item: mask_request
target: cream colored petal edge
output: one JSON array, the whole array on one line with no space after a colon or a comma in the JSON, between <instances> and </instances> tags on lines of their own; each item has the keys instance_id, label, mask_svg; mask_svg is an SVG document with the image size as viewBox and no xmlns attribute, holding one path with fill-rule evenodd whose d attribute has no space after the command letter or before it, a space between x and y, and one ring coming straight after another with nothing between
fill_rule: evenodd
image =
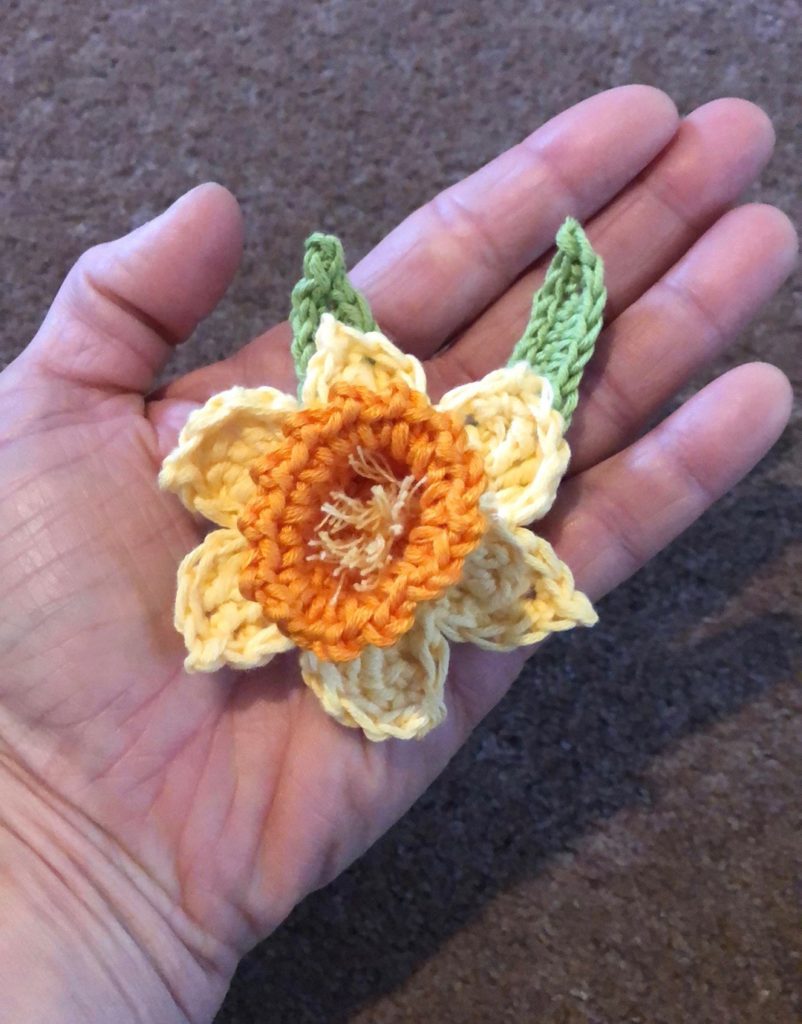
<instances>
[{"instance_id":1,"label":"cream colored petal edge","mask_svg":"<svg viewBox=\"0 0 802 1024\"><path fill-rule=\"evenodd\" d=\"M511 526L532 523L546 514L553 503L558 485L568 465L570 452L563 436L565 424L560 413L552 407L553 391L547 379L535 373L523 362L491 372L481 380L452 389L440 401L438 408L456 415L463 424L471 444L482 453L489 482L496 494L499 513Z\"/></svg>"},{"instance_id":2,"label":"cream colored petal edge","mask_svg":"<svg viewBox=\"0 0 802 1024\"><path fill-rule=\"evenodd\" d=\"M438 602L441 630L450 641L473 643L486 649L507 650L539 642L551 633L566 630L578 625L592 626L598 618L586 596L576 589L570 569L558 557L549 543L527 529L519 527L509 528L500 520L491 524L480 547L467 557L461 581L449 590Z\"/></svg>"},{"instance_id":3,"label":"cream colored petal edge","mask_svg":"<svg viewBox=\"0 0 802 1024\"><path fill-rule=\"evenodd\" d=\"M373 391L380 391L393 381L402 380L412 388L425 393L426 387L425 373L419 360L403 352L378 331L364 333L339 322L329 313L322 316L315 338L316 348L308 364L302 391L303 405L322 405L328 401L330 388L337 383L349 383L363 386Z\"/></svg>"},{"instance_id":4,"label":"cream colored petal edge","mask_svg":"<svg viewBox=\"0 0 802 1024\"><path fill-rule=\"evenodd\" d=\"M236 530L222 529L208 534L204 541L184 558L178 570L174 625L183 636L187 650L185 667L188 671L211 672L227 665L243 669L259 667L269 662L274 655L290 649L293 645L274 625L265 619L260 605L241 597L238 584L241 571L248 556L247 542Z\"/></svg>"},{"instance_id":5,"label":"cream colored petal edge","mask_svg":"<svg viewBox=\"0 0 802 1024\"><path fill-rule=\"evenodd\" d=\"M265 386L251 389L236 387L214 395L200 408L191 413L179 436L177 447L165 458L159 477L159 486L176 493L187 508L222 526L234 526L243 508L253 495L255 487L250 475L250 467L280 440L282 421L298 407L294 398L274 388Z\"/></svg>"},{"instance_id":6,"label":"cream colored petal edge","mask_svg":"<svg viewBox=\"0 0 802 1024\"><path fill-rule=\"evenodd\" d=\"M301 652L300 662L303 679L318 698L324 710L343 725L361 729L369 740L382 741L392 737L403 739L421 738L446 717L444 686L449 664L449 646L437 626L432 608L421 603L414 626L392 646L386 648L366 647L357 659L345 663L323 662L308 651Z\"/></svg>"}]
</instances>

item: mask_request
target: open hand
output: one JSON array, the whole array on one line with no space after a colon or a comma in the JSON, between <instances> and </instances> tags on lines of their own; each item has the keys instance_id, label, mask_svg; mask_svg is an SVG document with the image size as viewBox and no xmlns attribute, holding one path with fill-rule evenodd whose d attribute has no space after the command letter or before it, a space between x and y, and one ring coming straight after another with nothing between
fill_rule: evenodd
<instances>
[{"instance_id":1,"label":"open hand","mask_svg":"<svg viewBox=\"0 0 802 1024\"><path fill-rule=\"evenodd\" d=\"M527 652L499 656L470 647L454 649L447 694L448 720L419 743L374 743L328 718L299 679L293 655L247 674L185 675L183 642L171 625L176 565L201 537L201 527L156 482L159 466L191 409L233 384L294 387L287 325L280 324L225 360L148 394L173 345L185 340L221 298L239 262L243 231L236 201L222 187L205 184L127 238L92 249L72 269L34 341L0 377L0 555L4 584L0 598L0 859L27 950L53 961L71 935L81 939L62 992L77 1000L82 986L98 986L120 1022L144 990L157 1020L210 1019L240 955L279 923L305 894L330 880L373 842L419 796L514 679ZM780 371L760 363L722 375L645 435L642 429L695 372L716 358L779 287L796 259L795 233L783 213L760 204L728 210L770 156L773 134L764 113L742 100L716 100L679 122L671 102L657 90L632 85L597 96L562 114L513 149L413 214L352 271L385 334L426 361L432 397L504 363L527 318L557 227L568 214L579 218L605 262L609 299L606 321L569 435L573 460L553 510L538 526L593 600L623 581L752 468L777 438L789 415L790 387ZM22 954L13 941L0 958L12 966Z\"/></svg>"}]
</instances>

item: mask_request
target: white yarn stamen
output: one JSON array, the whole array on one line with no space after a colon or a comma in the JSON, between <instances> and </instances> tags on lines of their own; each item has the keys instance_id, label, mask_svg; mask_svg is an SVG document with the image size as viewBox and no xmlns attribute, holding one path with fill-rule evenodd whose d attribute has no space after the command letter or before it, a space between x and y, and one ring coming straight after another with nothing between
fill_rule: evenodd
<instances>
[{"instance_id":1,"label":"white yarn stamen","mask_svg":"<svg viewBox=\"0 0 802 1024\"><path fill-rule=\"evenodd\" d=\"M333 576L342 578L332 600L336 600L341 590L343 573L349 572L358 577L353 589L366 592L376 585L379 575L390 559L394 543L406 528L413 497L424 483L425 478L416 481L411 474L399 481L383 457L357 447L356 452L349 457L349 464L360 477L373 483L368 495L358 498L341 491L332 492L330 501L321 505L323 516L317 528L317 537L310 542L310 547L320 549L306 557L333 563Z\"/></svg>"}]
</instances>

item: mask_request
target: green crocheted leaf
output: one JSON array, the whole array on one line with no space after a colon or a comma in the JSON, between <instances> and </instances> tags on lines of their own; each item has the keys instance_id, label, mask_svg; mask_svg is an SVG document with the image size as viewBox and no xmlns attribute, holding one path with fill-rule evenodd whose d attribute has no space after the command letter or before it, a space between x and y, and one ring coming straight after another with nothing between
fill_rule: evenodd
<instances>
[{"instance_id":1,"label":"green crocheted leaf","mask_svg":"<svg viewBox=\"0 0 802 1024\"><path fill-rule=\"evenodd\" d=\"M376 326L367 301L349 282L342 245L336 236L316 233L306 239L303 266L304 275L292 291L290 321L293 331L291 350L300 387L303 383L308 363L315 349L315 336L322 314L329 311L340 321L361 331L375 330Z\"/></svg>"},{"instance_id":2,"label":"green crocheted leaf","mask_svg":"<svg viewBox=\"0 0 802 1024\"><path fill-rule=\"evenodd\" d=\"M562 413L567 426L577 405L579 385L584 368L591 356L601 328L606 297L602 260L593 249L579 223L571 217L561 225L556 237L557 252L549 267L543 285L534 297L530 319L523 335L514 348L509 364L525 361L537 372L549 380L554 390L554 406Z\"/></svg>"}]
</instances>

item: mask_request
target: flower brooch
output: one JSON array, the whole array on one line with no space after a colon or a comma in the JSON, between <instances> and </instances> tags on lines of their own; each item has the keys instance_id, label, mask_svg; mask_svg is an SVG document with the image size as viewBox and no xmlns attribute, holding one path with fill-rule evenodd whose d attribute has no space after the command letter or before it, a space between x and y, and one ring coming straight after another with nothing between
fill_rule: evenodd
<instances>
[{"instance_id":1,"label":"flower brooch","mask_svg":"<svg viewBox=\"0 0 802 1024\"><path fill-rule=\"evenodd\" d=\"M185 557L178 570L175 624L187 644L186 670L211 672L226 666L247 669L266 665L278 653L298 647L302 677L330 715L374 740L421 737L444 719L449 642L470 642L495 651L533 644L553 632L596 622L595 612L549 544L526 527L548 512L570 457L564 434L576 404L579 380L600 329L605 298L602 265L576 221L568 219L557 234L557 253L534 300L530 320L507 365L430 402L423 366L377 330L366 302L348 282L341 246L334 236L314 235L307 241L303 277L292 294L293 355L299 379L299 399L271 387L233 388L212 397L189 418L159 475L160 486L176 493L187 508L219 526Z\"/></svg>"}]
</instances>

